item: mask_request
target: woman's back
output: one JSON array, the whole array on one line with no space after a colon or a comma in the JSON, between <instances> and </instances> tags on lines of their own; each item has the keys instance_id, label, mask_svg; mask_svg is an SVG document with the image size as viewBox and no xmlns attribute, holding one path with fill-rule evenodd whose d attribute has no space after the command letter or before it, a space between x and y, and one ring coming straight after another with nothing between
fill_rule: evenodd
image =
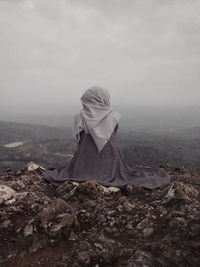
<instances>
[{"instance_id":1,"label":"woman's back","mask_svg":"<svg viewBox=\"0 0 200 267\"><path fill-rule=\"evenodd\" d=\"M167 174L159 169L149 168L130 168L125 161L118 146L116 135L118 127L118 121L120 117L120 113L113 111L110 107L110 96L107 90L97 87L92 87L85 91L81 98L83 108L81 112L78 116L75 116L74 131L74 136L78 143L77 149L68 167L65 167L60 170L56 169L52 170L47 170L44 174L44 178L54 184L57 185L65 181L71 181L82 182L88 180L94 180L103 185L120 187L135 183L142 185L144 187L151 189L163 186L169 183L170 180Z\"/></svg>"},{"instance_id":2,"label":"woman's back","mask_svg":"<svg viewBox=\"0 0 200 267\"><path fill-rule=\"evenodd\" d=\"M67 180L77 182L81 182L95 180L100 184L107 186L125 187L128 184L139 184L146 188L151 189L163 186L169 184L169 176L164 172L157 168L132 168L127 165L119 148L117 140L117 132L118 126L117 124L109 140L104 147L100 153L99 153L93 140L91 135L88 133L86 134L83 130L80 134L80 139L78 144L77 149L68 167L64 167L63 169L59 170L56 169L45 172L44 177L49 181L55 185L58 185L63 182Z\"/></svg>"}]
</instances>

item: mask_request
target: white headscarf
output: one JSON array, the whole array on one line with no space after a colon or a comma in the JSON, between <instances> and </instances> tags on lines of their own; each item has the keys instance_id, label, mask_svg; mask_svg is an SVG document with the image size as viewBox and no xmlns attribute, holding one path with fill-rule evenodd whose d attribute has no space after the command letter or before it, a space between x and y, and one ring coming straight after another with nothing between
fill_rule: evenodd
<instances>
[{"instance_id":1,"label":"white headscarf","mask_svg":"<svg viewBox=\"0 0 200 267\"><path fill-rule=\"evenodd\" d=\"M114 129L118 122L121 114L115 111L110 108L110 96L108 90L100 88L101 87L94 86L85 91L81 98L81 103L82 101L83 108L81 112L75 116L73 134L76 140L79 141L80 139L80 133L83 129L87 135L88 132L92 137L97 147L99 153L103 148L106 144L110 138L114 130Z\"/></svg>"}]
</instances>

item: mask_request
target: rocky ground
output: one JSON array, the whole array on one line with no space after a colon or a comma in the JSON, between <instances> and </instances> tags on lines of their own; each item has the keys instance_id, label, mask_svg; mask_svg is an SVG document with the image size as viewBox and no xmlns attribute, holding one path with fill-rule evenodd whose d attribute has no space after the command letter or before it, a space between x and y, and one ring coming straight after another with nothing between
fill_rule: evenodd
<instances>
[{"instance_id":1,"label":"rocky ground","mask_svg":"<svg viewBox=\"0 0 200 267\"><path fill-rule=\"evenodd\" d=\"M41 177L42 169L30 165L24 169L16 171L8 170L0 174L0 266L54 266L58 267L79 266L126 266L130 267L175 266L200 266L200 169L184 168L174 168L167 166L162 166L172 176L172 183L167 187L151 191L134 184L123 189L103 187L94 182L87 182L80 184L66 182L57 188L45 182Z\"/></svg>"}]
</instances>

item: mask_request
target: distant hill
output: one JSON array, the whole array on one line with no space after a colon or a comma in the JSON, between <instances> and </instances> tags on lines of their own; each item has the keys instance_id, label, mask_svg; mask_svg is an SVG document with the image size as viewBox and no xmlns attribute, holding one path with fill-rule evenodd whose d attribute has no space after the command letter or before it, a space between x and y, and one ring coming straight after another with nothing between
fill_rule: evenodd
<instances>
[{"instance_id":1,"label":"distant hill","mask_svg":"<svg viewBox=\"0 0 200 267\"><path fill-rule=\"evenodd\" d=\"M71 129L69 128L51 127L47 126L30 124L7 122L0 121L0 168L5 168L9 167L14 168L21 168L30 161L34 161L47 167L52 166L59 166L67 164L68 161L74 150L74 142L72 139ZM133 131L126 132L120 131L118 136L121 149L126 161L131 165L134 165L142 163L150 165L168 163L173 166L183 166L200 167L200 127L193 127L193 128L170 130L164 132L158 129L153 130ZM26 143L17 147L11 148L3 147L6 144L18 141Z\"/></svg>"},{"instance_id":2,"label":"distant hill","mask_svg":"<svg viewBox=\"0 0 200 267\"><path fill-rule=\"evenodd\" d=\"M125 158L129 164L133 165L134 164L144 163L145 164L163 164L168 163L173 166L178 166L182 165L185 166L200 167L200 136L198 133L199 127L194 127L196 128L178 130L172 133L170 132L160 133L155 131L147 132L130 132L119 136L121 148Z\"/></svg>"},{"instance_id":3,"label":"distant hill","mask_svg":"<svg viewBox=\"0 0 200 267\"><path fill-rule=\"evenodd\" d=\"M28 162L33 161L37 162L45 166L58 166L66 164L69 158L69 154L70 154L73 148L72 136L71 129L67 128L50 127L42 125L21 123L7 122L0 121L0 168L23 168ZM12 143L17 141L24 142L24 144L16 147L10 148L4 147L5 144Z\"/></svg>"},{"instance_id":4,"label":"distant hill","mask_svg":"<svg viewBox=\"0 0 200 267\"><path fill-rule=\"evenodd\" d=\"M72 136L71 129L67 128L55 127L51 127L42 125L32 124L22 123L6 122L0 121L0 143L6 143L18 141L29 141L33 140L34 141L39 140L52 139L56 138L57 139L65 139L69 140Z\"/></svg>"},{"instance_id":5,"label":"distant hill","mask_svg":"<svg viewBox=\"0 0 200 267\"><path fill-rule=\"evenodd\" d=\"M196 139L200 139L200 127L191 127L193 128L178 129L171 132L171 135L179 137L185 139L189 140Z\"/></svg>"}]
</instances>

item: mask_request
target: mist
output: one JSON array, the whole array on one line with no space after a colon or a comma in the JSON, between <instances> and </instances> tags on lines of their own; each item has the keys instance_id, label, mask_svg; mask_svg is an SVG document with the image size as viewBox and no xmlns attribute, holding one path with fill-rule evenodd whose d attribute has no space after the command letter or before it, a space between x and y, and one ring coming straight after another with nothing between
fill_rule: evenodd
<instances>
[{"instance_id":1,"label":"mist","mask_svg":"<svg viewBox=\"0 0 200 267\"><path fill-rule=\"evenodd\" d=\"M200 92L199 88L200 82L199 76L200 62L200 2L196 0L185 0L163 1L154 0L126 1L112 0L108 1L50 0L0 0L0 107L1 117L17 113L25 115L29 113L36 114L59 114L73 113L80 108L80 98L85 89L93 85L98 85L109 89L113 106L119 106L182 107L199 106Z\"/></svg>"}]
</instances>

